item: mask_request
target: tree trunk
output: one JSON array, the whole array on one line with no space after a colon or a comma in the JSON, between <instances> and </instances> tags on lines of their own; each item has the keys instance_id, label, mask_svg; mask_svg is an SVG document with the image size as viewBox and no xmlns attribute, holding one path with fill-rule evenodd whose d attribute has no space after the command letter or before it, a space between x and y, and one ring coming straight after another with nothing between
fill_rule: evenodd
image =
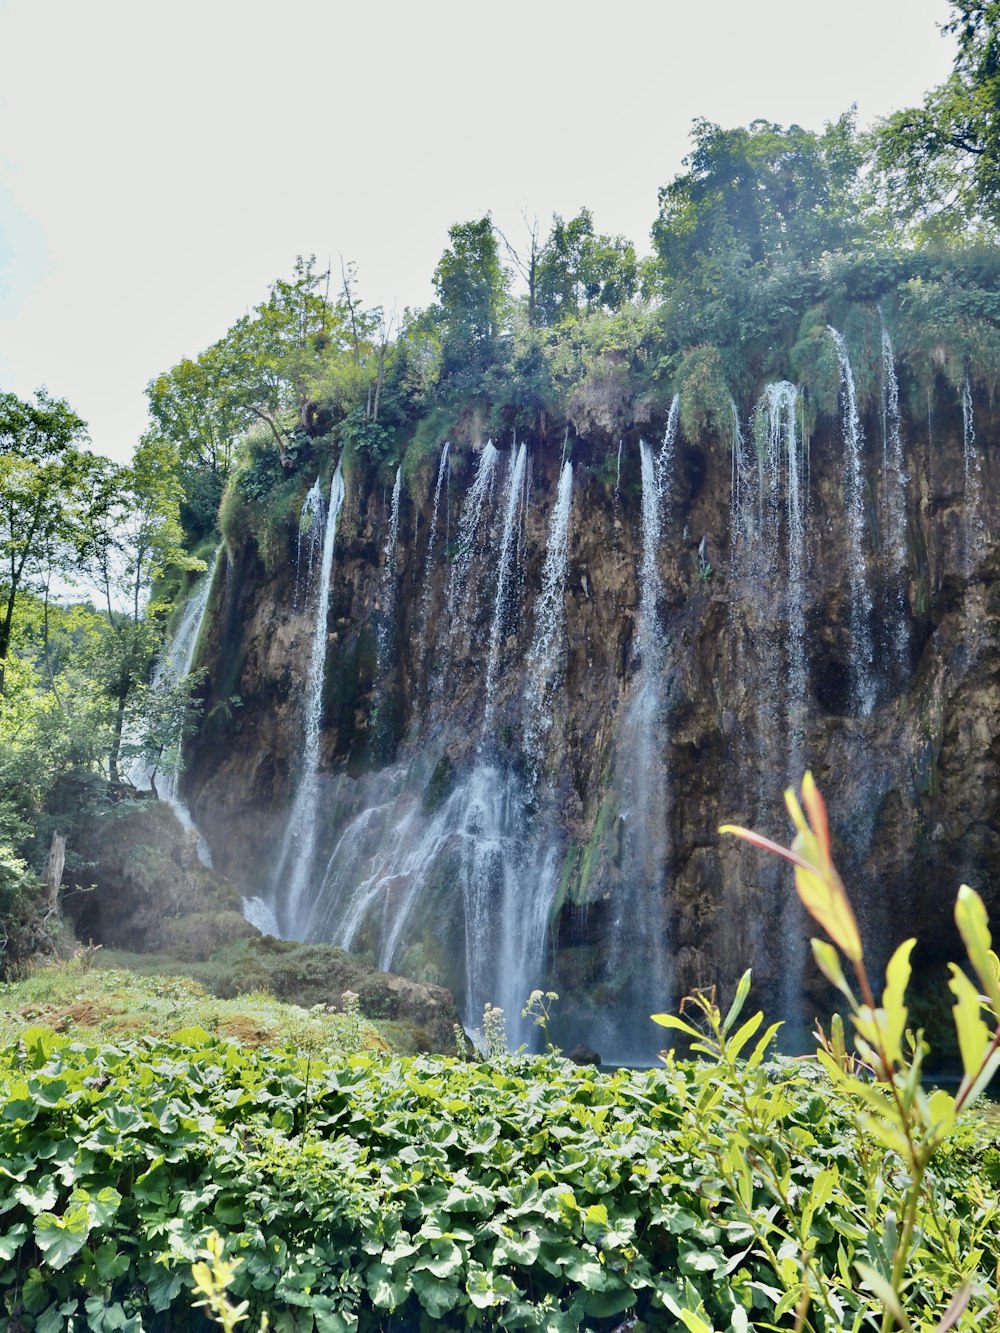
<instances>
[{"instance_id":1,"label":"tree trunk","mask_svg":"<svg viewBox=\"0 0 1000 1333\"><path fill-rule=\"evenodd\" d=\"M54 832L47 859L44 878L45 882L47 902L46 916L56 915L58 911L58 895L64 870L66 841L62 835Z\"/></svg>"},{"instance_id":2,"label":"tree trunk","mask_svg":"<svg viewBox=\"0 0 1000 1333\"><path fill-rule=\"evenodd\" d=\"M15 590L11 589L3 619L0 623L0 697L4 692L4 682L6 663L8 655L11 636L13 616L15 601Z\"/></svg>"},{"instance_id":3,"label":"tree trunk","mask_svg":"<svg viewBox=\"0 0 1000 1333\"><path fill-rule=\"evenodd\" d=\"M118 696L112 743L108 758L109 768L109 778L112 785L117 786L120 780L118 762L122 739L126 704L130 688L131 682L129 682Z\"/></svg>"},{"instance_id":4,"label":"tree trunk","mask_svg":"<svg viewBox=\"0 0 1000 1333\"><path fill-rule=\"evenodd\" d=\"M265 410L252 406L250 410L262 421L268 425L277 443L280 461L283 467L287 468L291 466L291 461L288 456L284 437L274 420Z\"/></svg>"}]
</instances>

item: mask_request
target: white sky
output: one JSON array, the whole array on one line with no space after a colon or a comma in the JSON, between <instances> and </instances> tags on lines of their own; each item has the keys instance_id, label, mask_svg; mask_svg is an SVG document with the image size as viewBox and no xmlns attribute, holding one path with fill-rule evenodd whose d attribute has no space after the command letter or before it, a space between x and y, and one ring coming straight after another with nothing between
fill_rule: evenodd
<instances>
[{"instance_id":1,"label":"white sky","mask_svg":"<svg viewBox=\"0 0 1000 1333\"><path fill-rule=\"evenodd\" d=\"M856 101L862 124L916 100L950 70L952 44L937 31L949 12L946 0L527 0L488 6L473 0L381 0L377 3L304 0L0 0L0 387L27 396L44 383L89 421L95 448L125 458L146 421L143 389L151 377L213 341L304 253L354 259L366 304L426 305L448 226L489 212L514 240L523 208L546 227L554 210L568 216L589 205L599 230L624 234L646 251L659 188L680 169L694 116L734 126L758 117L817 129Z\"/></svg>"}]
</instances>

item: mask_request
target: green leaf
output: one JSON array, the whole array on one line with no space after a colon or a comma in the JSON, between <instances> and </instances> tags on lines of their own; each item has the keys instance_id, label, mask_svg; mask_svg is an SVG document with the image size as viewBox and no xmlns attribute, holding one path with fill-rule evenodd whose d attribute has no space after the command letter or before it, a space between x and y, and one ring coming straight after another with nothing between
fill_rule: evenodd
<instances>
[{"instance_id":1,"label":"green leaf","mask_svg":"<svg viewBox=\"0 0 1000 1333\"><path fill-rule=\"evenodd\" d=\"M74 1190L70 1197L70 1202L86 1204L92 1227L106 1227L115 1217L122 1201L122 1195L112 1187L104 1187L95 1195L91 1195L84 1189Z\"/></svg>"},{"instance_id":2,"label":"green leaf","mask_svg":"<svg viewBox=\"0 0 1000 1333\"><path fill-rule=\"evenodd\" d=\"M763 1021L763 1013L758 1011L740 1027L727 1044L728 1053L732 1059L736 1059L744 1046L756 1032Z\"/></svg>"},{"instance_id":3,"label":"green leaf","mask_svg":"<svg viewBox=\"0 0 1000 1333\"><path fill-rule=\"evenodd\" d=\"M979 1074L992 1037L982 1017L982 1005L979 992L962 969L950 962L949 969L952 975L948 985L957 1000L952 1009L966 1081L971 1081Z\"/></svg>"},{"instance_id":4,"label":"green leaf","mask_svg":"<svg viewBox=\"0 0 1000 1333\"><path fill-rule=\"evenodd\" d=\"M898 1064L902 1058L902 1042L906 1027L907 1012L905 996L911 973L910 956L917 940L911 938L900 944L891 957L886 970L886 986L883 992L883 1008L885 1016L883 1034L887 1057L891 1063Z\"/></svg>"},{"instance_id":5,"label":"green leaf","mask_svg":"<svg viewBox=\"0 0 1000 1333\"><path fill-rule=\"evenodd\" d=\"M0 1234L0 1261L5 1262L12 1261L28 1231L27 1223L19 1222Z\"/></svg>"},{"instance_id":6,"label":"green leaf","mask_svg":"<svg viewBox=\"0 0 1000 1333\"><path fill-rule=\"evenodd\" d=\"M34 1215L50 1211L57 1202L59 1195L55 1181L50 1175L41 1179L34 1188L26 1184L19 1185L14 1191L14 1198L25 1207Z\"/></svg>"},{"instance_id":7,"label":"green leaf","mask_svg":"<svg viewBox=\"0 0 1000 1333\"><path fill-rule=\"evenodd\" d=\"M460 1296L459 1289L455 1286L441 1281L430 1272L415 1270L412 1274L411 1281L413 1289L423 1307L432 1318L437 1319L454 1307Z\"/></svg>"},{"instance_id":8,"label":"green leaf","mask_svg":"<svg viewBox=\"0 0 1000 1333\"><path fill-rule=\"evenodd\" d=\"M857 1260L855 1267L862 1279L862 1285L872 1292L883 1304L900 1326L905 1329L910 1329L910 1322L903 1308L898 1295L884 1276L871 1266Z\"/></svg>"},{"instance_id":9,"label":"green leaf","mask_svg":"<svg viewBox=\"0 0 1000 1333\"><path fill-rule=\"evenodd\" d=\"M729 1010L722 1024L723 1035L727 1034L742 1010L751 987L752 973L748 968L740 978L735 995Z\"/></svg>"},{"instance_id":10,"label":"green leaf","mask_svg":"<svg viewBox=\"0 0 1000 1333\"><path fill-rule=\"evenodd\" d=\"M781 1020L770 1025L758 1042L747 1061L747 1068L752 1071L759 1065L783 1023Z\"/></svg>"},{"instance_id":11,"label":"green leaf","mask_svg":"<svg viewBox=\"0 0 1000 1333\"><path fill-rule=\"evenodd\" d=\"M52 1268L59 1269L65 1266L80 1250L86 1242L91 1228L88 1207L84 1204L78 1203L68 1206L62 1218L46 1211L39 1215L34 1222L34 1237L47 1262Z\"/></svg>"},{"instance_id":12,"label":"green leaf","mask_svg":"<svg viewBox=\"0 0 1000 1333\"><path fill-rule=\"evenodd\" d=\"M955 911L955 920L970 960L984 992L989 1000L995 1015L1000 1019L1000 981L994 968L988 917L980 896L967 885L962 885L957 896Z\"/></svg>"},{"instance_id":13,"label":"green leaf","mask_svg":"<svg viewBox=\"0 0 1000 1333\"><path fill-rule=\"evenodd\" d=\"M853 1006L854 996L844 975L838 950L828 941L812 938L810 942L813 955L818 967L827 980L839 990Z\"/></svg>"},{"instance_id":14,"label":"green leaf","mask_svg":"<svg viewBox=\"0 0 1000 1333\"><path fill-rule=\"evenodd\" d=\"M654 1023L667 1028L680 1031L697 1040L702 1038L704 1034L678 1017L672 1014L662 1013L650 1015L651 1019Z\"/></svg>"},{"instance_id":15,"label":"green leaf","mask_svg":"<svg viewBox=\"0 0 1000 1333\"><path fill-rule=\"evenodd\" d=\"M704 1319L696 1312L682 1308L678 1312L680 1318L690 1333L715 1333L713 1326Z\"/></svg>"}]
</instances>

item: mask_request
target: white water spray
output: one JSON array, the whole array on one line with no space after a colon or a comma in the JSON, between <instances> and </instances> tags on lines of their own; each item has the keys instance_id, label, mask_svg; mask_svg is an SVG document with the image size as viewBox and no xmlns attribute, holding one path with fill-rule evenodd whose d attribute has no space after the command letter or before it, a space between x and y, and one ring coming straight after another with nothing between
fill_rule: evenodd
<instances>
[{"instance_id":1,"label":"white water spray","mask_svg":"<svg viewBox=\"0 0 1000 1333\"><path fill-rule=\"evenodd\" d=\"M880 313L882 362L883 483L885 495L885 545L890 585L893 590L893 605L890 629L891 645L902 679L908 670L910 654L910 634L906 603L906 511L908 478L905 470L898 386L893 348L888 331Z\"/></svg>"},{"instance_id":2,"label":"white water spray","mask_svg":"<svg viewBox=\"0 0 1000 1333\"><path fill-rule=\"evenodd\" d=\"M841 378L842 424L845 448L844 499L848 532L848 578L850 594L850 621L852 645L849 666L852 705L860 716L870 716L875 704L874 658L871 628L873 603L867 579L864 546L865 519L864 506L864 482L861 458L863 439L854 378L845 341L839 331L827 326L836 348Z\"/></svg>"},{"instance_id":3,"label":"white water spray","mask_svg":"<svg viewBox=\"0 0 1000 1333\"><path fill-rule=\"evenodd\" d=\"M525 749L532 773L532 786L536 783L544 763L545 744L552 726L555 698L560 676L560 658L564 643L565 619L564 604L569 544L569 522L572 496L573 464L568 460L562 466L556 500L550 521L540 595L535 606L535 626L534 637L526 659L527 666L524 699L526 712Z\"/></svg>"},{"instance_id":4,"label":"white water spray","mask_svg":"<svg viewBox=\"0 0 1000 1333\"><path fill-rule=\"evenodd\" d=\"M513 557L520 525L517 520L523 511L524 497L523 490L527 452L523 442L518 448L510 467L497 571L497 583L484 689L485 705L482 735L484 740L488 737L492 726L501 644L503 640L510 610L510 587L514 576Z\"/></svg>"}]
</instances>

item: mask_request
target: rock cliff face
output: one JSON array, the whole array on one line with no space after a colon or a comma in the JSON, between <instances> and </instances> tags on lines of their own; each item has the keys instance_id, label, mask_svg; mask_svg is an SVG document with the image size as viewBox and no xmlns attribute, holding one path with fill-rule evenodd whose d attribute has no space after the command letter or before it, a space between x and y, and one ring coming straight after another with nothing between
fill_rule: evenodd
<instances>
[{"instance_id":1,"label":"rock cliff face","mask_svg":"<svg viewBox=\"0 0 1000 1333\"><path fill-rule=\"evenodd\" d=\"M929 978L952 947L951 908L959 882L1000 886L1000 695L996 642L1000 605L992 534L1000 528L994 413L939 384L929 415L896 419L893 376L878 408L852 417L853 384L845 367L839 419L820 418L806 436L807 407L789 384L769 391L731 439L685 440L673 414L617 439L544 437L501 449L467 444L414 470L393 503L391 475L374 482L348 472L334 545L325 636L314 634L322 573L318 539L330 506L314 507L312 532L289 540L287 564L268 576L251 542L219 563L200 664L207 668L204 721L190 752L184 790L217 865L285 935L335 942L405 975L450 986L474 1026L486 1000L503 1005L513 1042L531 1034L515 1017L531 988L558 990L559 1040L592 1044L607 1059L652 1060L660 1040L646 1018L695 986L731 985L752 964L761 1002L797 1023L815 1012L806 927L784 870L715 831L727 819L787 837L781 790L811 766L830 805L841 866L876 956L911 932L920 935L919 974ZM318 763L311 775L303 741L310 677L320 671ZM294 872L305 887L293 911L287 889ZM310 839L288 828L293 806Z\"/></svg>"}]
</instances>

